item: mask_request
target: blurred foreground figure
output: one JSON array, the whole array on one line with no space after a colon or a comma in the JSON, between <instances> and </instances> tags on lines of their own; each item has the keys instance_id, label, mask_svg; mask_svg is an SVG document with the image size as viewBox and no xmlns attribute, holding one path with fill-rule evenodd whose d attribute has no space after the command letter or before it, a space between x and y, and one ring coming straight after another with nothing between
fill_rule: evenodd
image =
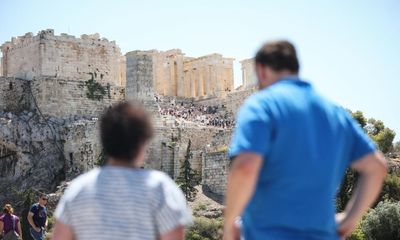
<instances>
[{"instance_id":1,"label":"blurred foreground figure","mask_svg":"<svg viewBox=\"0 0 400 240\"><path fill-rule=\"evenodd\" d=\"M181 191L171 179L162 172L140 168L144 161L146 148L153 134L153 129L148 114L140 107L125 103L120 103L108 110L101 118L101 139L105 154L108 158L105 166L91 171L74 180L61 199L55 212L56 222L53 238L55 240L89 240L132 239L143 240L147 239L180 240L184 238L184 226L191 222L191 218L187 210L186 201Z\"/></svg>"},{"instance_id":2,"label":"blurred foreground figure","mask_svg":"<svg viewBox=\"0 0 400 240\"><path fill-rule=\"evenodd\" d=\"M255 58L256 73L259 81L260 91L252 95L246 100L238 114L237 124L230 147L230 156L233 162L228 181L226 203L224 240L239 239L239 232L245 240L261 239L265 240L316 239L330 240L343 238L351 233L364 213L373 203L379 192L387 170L386 163L383 157L376 149L373 143L345 109L332 103L317 93L311 85L298 77L299 65L294 46L285 40L265 44L258 52ZM335 216L335 195L348 166L359 172L358 185L344 212Z\"/></svg>"}]
</instances>

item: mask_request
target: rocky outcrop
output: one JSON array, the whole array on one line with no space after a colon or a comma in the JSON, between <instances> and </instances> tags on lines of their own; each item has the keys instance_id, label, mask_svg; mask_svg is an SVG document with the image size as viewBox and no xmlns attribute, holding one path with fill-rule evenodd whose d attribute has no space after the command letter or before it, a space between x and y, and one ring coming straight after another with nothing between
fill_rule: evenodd
<instances>
[{"instance_id":1,"label":"rocky outcrop","mask_svg":"<svg viewBox=\"0 0 400 240\"><path fill-rule=\"evenodd\" d=\"M0 113L0 193L0 202L7 200L13 200L18 194L16 193L31 188L36 190L45 192L54 191L61 181L68 180L89 169L94 167L101 152L100 146L98 142L96 127L97 119L71 118L51 118L45 119L33 112L25 111L19 114L7 113Z\"/></svg>"}]
</instances>

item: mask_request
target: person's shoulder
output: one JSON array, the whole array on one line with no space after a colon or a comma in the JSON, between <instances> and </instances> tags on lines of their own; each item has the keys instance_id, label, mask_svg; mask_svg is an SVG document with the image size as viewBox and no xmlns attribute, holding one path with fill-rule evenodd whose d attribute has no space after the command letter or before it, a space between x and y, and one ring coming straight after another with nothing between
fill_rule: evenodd
<instances>
[{"instance_id":1,"label":"person's shoulder","mask_svg":"<svg viewBox=\"0 0 400 240\"><path fill-rule=\"evenodd\" d=\"M31 209L37 209L39 206L39 204L37 203L35 203L31 205Z\"/></svg>"},{"instance_id":2,"label":"person's shoulder","mask_svg":"<svg viewBox=\"0 0 400 240\"><path fill-rule=\"evenodd\" d=\"M96 181L97 177L100 172L100 168L95 168L90 171L79 176L73 180L72 180L64 194L63 197L67 199L71 199L76 197L79 193L89 185Z\"/></svg>"},{"instance_id":3,"label":"person's shoulder","mask_svg":"<svg viewBox=\"0 0 400 240\"><path fill-rule=\"evenodd\" d=\"M153 187L155 187L166 184L171 185L177 186L175 182L165 173L157 170L143 170L146 171L147 177L147 182L148 186Z\"/></svg>"},{"instance_id":4,"label":"person's shoulder","mask_svg":"<svg viewBox=\"0 0 400 240\"><path fill-rule=\"evenodd\" d=\"M273 104L273 99L272 101L271 95L267 94L264 93L264 90L261 90L261 91L254 93L247 98L243 103L240 108L238 112L238 121L246 121L250 119L259 119L259 118L263 119L268 115L270 114L271 104Z\"/></svg>"}]
</instances>

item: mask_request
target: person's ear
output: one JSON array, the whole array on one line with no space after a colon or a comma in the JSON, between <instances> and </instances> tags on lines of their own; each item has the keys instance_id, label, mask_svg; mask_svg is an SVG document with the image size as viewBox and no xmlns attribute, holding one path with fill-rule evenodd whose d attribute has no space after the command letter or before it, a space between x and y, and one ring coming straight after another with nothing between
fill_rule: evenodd
<instances>
[{"instance_id":1,"label":"person's ear","mask_svg":"<svg viewBox=\"0 0 400 240\"><path fill-rule=\"evenodd\" d=\"M259 64L257 64L256 67L256 73L258 80L259 86L262 88L267 85L268 77L268 73L266 67Z\"/></svg>"}]
</instances>

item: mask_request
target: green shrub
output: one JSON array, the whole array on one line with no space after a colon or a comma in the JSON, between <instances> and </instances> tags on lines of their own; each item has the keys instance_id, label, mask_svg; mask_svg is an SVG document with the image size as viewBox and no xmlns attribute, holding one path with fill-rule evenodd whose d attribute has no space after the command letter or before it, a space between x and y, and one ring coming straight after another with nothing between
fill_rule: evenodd
<instances>
[{"instance_id":1,"label":"green shrub","mask_svg":"<svg viewBox=\"0 0 400 240\"><path fill-rule=\"evenodd\" d=\"M194 224L190 227L189 228L186 233L186 240L218 240L222 239L223 229L223 220L219 218L217 219L211 219L203 217L195 217L194 220Z\"/></svg>"},{"instance_id":2,"label":"green shrub","mask_svg":"<svg viewBox=\"0 0 400 240\"><path fill-rule=\"evenodd\" d=\"M352 169L348 169L346 172L341 185L338 191L336 198L336 207L338 212L340 212L344 210L348 201L350 200L353 191L355 187L355 183L356 183L358 177L356 172Z\"/></svg>"},{"instance_id":3,"label":"green shrub","mask_svg":"<svg viewBox=\"0 0 400 240\"><path fill-rule=\"evenodd\" d=\"M357 227L349 237L347 237L347 240L363 240L365 239L365 235L363 231L362 230L361 225L358 225Z\"/></svg>"},{"instance_id":4,"label":"green shrub","mask_svg":"<svg viewBox=\"0 0 400 240\"><path fill-rule=\"evenodd\" d=\"M381 201L388 201L393 202L400 201L400 177L399 177L395 175L389 174L386 178L383 185L381 193L379 199Z\"/></svg>"},{"instance_id":5,"label":"green shrub","mask_svg":"<svg viewBox=\"0 0 400 240\"><path fill-rule=\"evenodd\" d=\"M375 209L370 210L365 219L362 223L361 226L367 240L400 240L400 202L395 203L385 202L380 202Z\"/></svg>"}]
</instances>

